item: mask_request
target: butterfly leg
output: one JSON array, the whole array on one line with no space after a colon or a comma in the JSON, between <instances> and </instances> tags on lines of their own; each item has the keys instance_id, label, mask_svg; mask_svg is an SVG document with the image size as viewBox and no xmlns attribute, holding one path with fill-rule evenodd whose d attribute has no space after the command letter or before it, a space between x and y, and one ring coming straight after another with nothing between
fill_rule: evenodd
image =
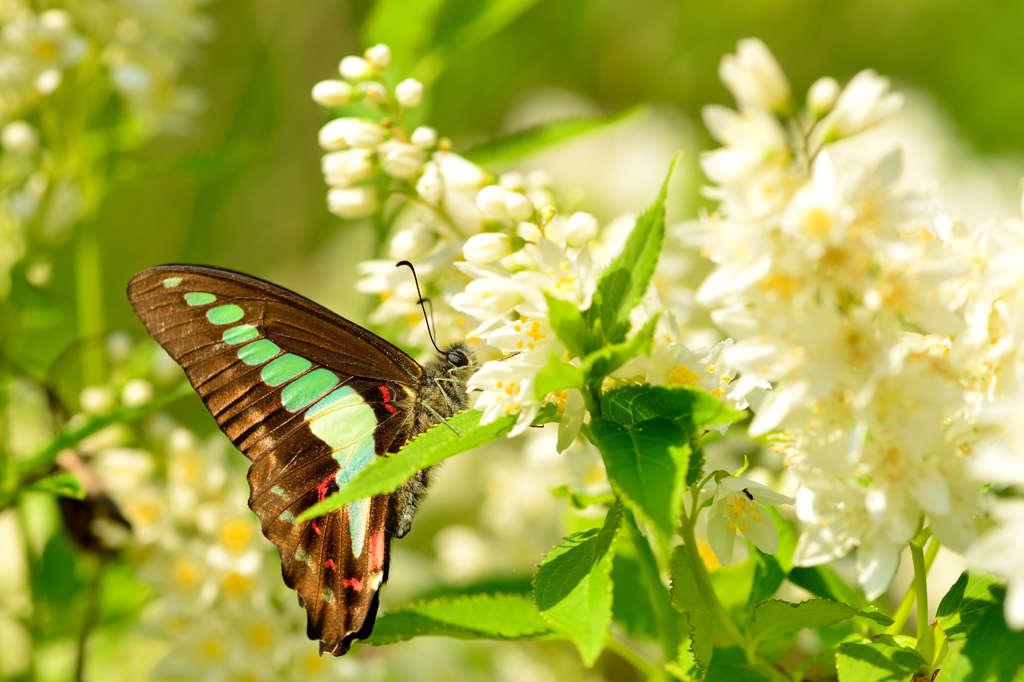
<instances>
[{"instance_id":1,"label":"butterfly leg","mask_svg":"<svg viewBox=\"0 0 1024 682\"><path fill-rule=\"evenodd\" d=\"M421 401L421 403L438 421L440 423L447 425L457 436L461 437L464 435L444 417L440 414L429 404L425 401Z\"/></svg>"},{"instance_id":2,"label":"butterfly leg","mask_svg":"<svg viewBox=\"0 0 1024 682\"><path fill-rule=\"evenodd\" d=\"M437 465L433 465L418 472L391 495L389 521L391 526L390 531L394 538L402 538L409 532L414 517L422 500L425 496Z\"/></svg>"}]
</instances>

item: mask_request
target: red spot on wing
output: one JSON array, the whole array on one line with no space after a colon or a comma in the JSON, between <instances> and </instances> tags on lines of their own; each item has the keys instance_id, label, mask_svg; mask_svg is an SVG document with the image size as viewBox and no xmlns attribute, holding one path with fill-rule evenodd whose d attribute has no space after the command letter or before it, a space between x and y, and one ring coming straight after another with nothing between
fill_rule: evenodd
<instances>
[{"instance_id":1,"label":"red spot on wing","mask_svg":"<svg viewBox=\"0 0 1024 682\"><path fill-rule=\"evenodd\" d=\"M317 525L315 520L311 521L311 525L313 529L316 533L317 535L321 535L322 533L318 526Z\"/></svg>"},{"instance_id":2,"label":"red spot on wing","mask_svg":"<svg viewBox=\"0 0 1024 682\"><path fill-rule=\"evenodd\" d=\"M357 578L349 578L342 581L345 588L351 589L357 592L361 591L363 583L361 579Z\"/></svg>"},{"instance_id":3,"label":"red spot on wing","mask_svg":"<svg viewBox=\"0 0 1024 682\"><path fill-rule=\"evenodd\" d=\"M333 560L334 559L329 558L325 563L324 566L333 570L336 570L336 566Z\"/></svg>"},{"instance_id":4,"label":"red spot on wing","mask_svg":"<svg viewBox=\"0 0 1024 682\"><path fill-rule=\"evenodd\" d=\"M384 533L382 530L377 532L370 538L368 563L371 570L379 569L383 564L384 560Z\"/></svg>"},{"instance_id":5,"label":"red spot on wing","mask_svg":"<svg viewBox=\"0 0 1024 682\"><path fill-rule=\"evenodd\" d=\"M389 388L385 386L380 386L380 391L382 396L384 407L391 413L396 413L396 408L390 403L391 399L391 393Z\"/></svg>"},{"instance_id":6,"label":"red spot on wing","mask_svg":"<svg viewBox=\"0 0 1024 682\"><path fill-rule=\"evenodd\" d=\"M321 483L316 486L316 490L318 494L318 501L323 501L327 494L328 487L335 474L331 474L331 475L324 479Z\"/></svg>"}]
</instances>

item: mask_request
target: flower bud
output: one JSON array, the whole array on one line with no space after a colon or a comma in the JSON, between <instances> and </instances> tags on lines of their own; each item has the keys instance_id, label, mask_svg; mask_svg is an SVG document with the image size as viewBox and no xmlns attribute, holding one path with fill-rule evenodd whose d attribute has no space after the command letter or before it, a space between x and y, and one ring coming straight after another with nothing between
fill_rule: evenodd
<instances>
[{"instance_id":1,"label":"flower bud","mask_svg":"<svg viewBox=\"0 0 1024 682\"><path fill-rule=\"evenodd\" d=\"M0 134L0 142L5 152L24 155L32 154L39 146L39 137L37 131L29 124L23 121L13 121L4 126Z\"/></svg>"},{"instance_id":2,"label":"flower bud","mask_svg":"<svg viewBox=\"0 0 1024 682\"><path fill-rule=\"evenodd\" d=\"M377 208L377 196L375 190L365 187L353 187L355 188L335 189L329 190L327 199L329 211L342 218L353 219L368 216Z\"/></svg>"},{"instance_id":3,"label":"flower bud","mask_svg":"<svg viewBox=\"0 0 1024 682\"><path fill-rule=\"evenodd\" d=\"M508 213L512 218L518 221L526 221L532 219L536 210L534 204L525 196L517 192L511 192L506 197L505 202L505 206Z\"/></svg>"},{"instance_id":4,"label":"flower bud","mask_svg":"<svg viewBox=\"0 0 1024 682\"><path fill-rule=\"evenodd\" d=\"M498 184L503 187L511 191L522 191L526 186L524 177L521 173L513 171L514 172L503 173L498 179Z\"/></svg>"},{"instance_id":5,"label":"flower bud","mask_svg":"<svg viewBox=\"0 0 1024 682\"><path fill-rule=\"evenodd\" d=\"M399 179L411 179L420 173L425 162L425 155L423 151L414 145L393 140L391 140L380 145L378 149L378 157L381 168L386 174Z\"/></svg>"},{"instance_id":6,"label":"flower bud","mask_svg":"<svg viewBox=\"0 0 1024 682\"><path fill-rule=\"evenodd\" d=\"M398 260L416 260L427 254L436 242L436 234L420 225L400 231L392 238L389 248L389 257Z\"/></svg>"},{"instance_id":7,"label":"flower bud","mask_svg":"<svg viewBox=\"0 0 1024 682\"><path fill-rule=\"evenodd\" d=\"M840 137L849 137L880 123L898 112L902 105L903 99L901 93L889 93L890 79L879 76L872 70L866 70L856 74L839 95L831 115L833 116L832 127Z\"/></svg>"},{"instance_id":8,"label":"flower bud","mask_svg":"<svg viewBox=\"0 0 1024 682\"><path fill-rule=\"evenodd\" d=\"M352 92L352 88L348 83L338 80L327 80L319 82L315 85L312 91L312 99L322 106L333 107L337 107L347 105L351 100Z\"/></svg>"},{"instance_id":9,"label":"flower bud","mask_svg":"<svg viewBox=\"0 0 1024 682\"><path fill-rule=\"evenodd\" d=\"M416 191L419 196L426 201L435 205L439 204L443 197L445 183L442 177L437 163L433 162L427 162L424 168L424 171L418 180L416 186Z\"/></svg>"},{"instance_id":10,"label":"flower bud","mask_svg":"<svg viewBox=\"0 0 1024 682\"><path fill-rule=\"evenodd\" d=\"M360 94L369 101L377 103L386 101L388 97L387 89L380 83L375 81L366 81L358 84L357 89Z\"/></svg>"},{"instance_id":11,"label":"flower bud","mask_svg":"<svg viewBox=\"0 0 1024 682\"><path fill-rule=\"evenodd\" d=\"M473 264L482 265L492 263L512 254L522 246L523 240L519 237L514 238L502 233L482 233L470 237L463 246L463 253L466 260Z\"/></svg>"},{"instance_id":12,"label":"flower bud","mask_svg":"<svg viewBox=\"0 0 1024 682\"><path fill-rule=\"evenodd\" d=\"M587 213L581 212L576 212L568 219L565 230L565 241L567 246L574 247L582 247L597 236L599 229L599 224L595 217Z\"/></svg>"},{"instance_id":13,"label":"flower bud","mask_svg":"<svg viewBox=\"0 0 1024 682\"><path fill-rule=\"evenodd\" d=\"M834 78L828 77L823 77L814 82L808 91L807 100L807 104L810 111L815 117L820 117L830 111L835 103L840 91L840 87L838 83Z\"/></svg>"},{"instance_id":14,"label":"flower bud","mask_svg":"<svg viewBox=\"0 0 1024 682\"><path fill-rule=\"evenodd\" d=\"M543 206L540 212L542 224L547 225L553 220L557 213L557 210L555 206L549 204L544 206Z\"/></svg>"},{"instance_id":15,"label":"flower bud","mask_svg":"<svg viewBox=\"0 0 1024 682\"><path fill-rule=\"evenodd\" d=\"M411 136L411 140L414 145L423 149L429 149L434 147L437 143L438 136L435 129L427 126L420 126L414 130Z\"/></svg>"},{"instance_id":16,"label":"flower bud","mask_svg":"<svg viewBox=\"0 0 1024 682\"><path fill-rule=\"evenodd\" d=\"M423 90L423 84L413 78L408 78L399 83L395 89L395 95L400 105L407 108L418 106L422 100Z\"/></svg>"},{"instance_id":17,"label":"flower bud","mask_svg":"<svg viewBox=\"0 0 1024 682\"><path fill-rule=\"evenodd\" d=\"M87 414L94 415L106 413L113 409L114 405L114 397L110 389L106 386L90 386L85 388L81 391L79 400L82 411Z\"/></svg>"},{"instance_id":18,"label":"flower bud","mask_svg":"<svg viewBox=\"0 0 1024 682\"><path fill-rule=\"evenodd\" d=\"M347 146L369 149L374 148L386 139L387 131L382 127L372 122L356 118L340 118L331 121L321 128L319 135L319 144L325 149L331 151L345 148Z\"/></svg>"},{"instance_id":19,"label":"flower bud","mask_svg":"<svg viewBox=\"0 0 1024 682\"><path fill-rule=\"evenodd\" d=\"M375 67L379 69L384 69L390 64L392 56L390 48L384 44L378 44L367 49L364 53L366 60Z\"/></svg>"},{"instance_id":20,"label":"flower bud","mask_svg":"<svg viewBox=\"0 0 1024 682\"><path fill-rule=\"evenodd\" d=\"M152 385L148 381L140 379L135 379L127 383L122 390L121 396L121 400L123 404L130 407L144 404L152 400L154 394Z\"/></svg>"},{"instance_id":21,"label":"flower bud","mask_svg":"<svg viewBox=\"0 0 1024 682\"><path fill-rule=\"evenodd\" d=\"M780 66L766 45L758 39L745 39L739 41L736 54L723 57L719 71L720 78L742 107L757 107L773 111L779 111L785 109L789 102L791 93L790 86Z\"/></svg>"},{"instance_id":22,"label":"flower bud","mask_svg":"<svg viewBox=\"0 0 1024 682\"><path fill-rule=\"evenodd\" d=\"M372 150L362 149L348 149L350 150L332 152L324 156L322 160L322 170L327 184L336 187L347 187L372 176L375 170Z\"/></svg>"},{"instance_id":23,"label":"flower bud","mask_svg":"<svg viewBox=\"0 0 1024 682\"><path fill-rule=\"evenodd\" d=\"M341 62L339 66L339 70L341 74L346 80L353 81L359 81L369 77L373 74L369 64L366 59L356 56L346 56Z\"/></svg>"},{"instance_id":24,"label":"flower bud","mask_svg":"<svg viewBox=\"0 0 1024 682\"><path fill-rule=\"evenodd\" d=\"M505 201L510 193L507 189L497 185L491 185L481 189L477 196L476 201L477 206L483 216L489 219L499 219L508 217L508 212Z\"/></svg>"}]
</instances>

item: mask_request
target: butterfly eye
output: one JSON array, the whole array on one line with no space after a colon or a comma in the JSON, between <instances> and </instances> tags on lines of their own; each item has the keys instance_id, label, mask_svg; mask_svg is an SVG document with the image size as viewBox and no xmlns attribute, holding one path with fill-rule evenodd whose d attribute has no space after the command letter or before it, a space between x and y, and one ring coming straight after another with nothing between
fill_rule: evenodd
<instances>
[{"instance_id":1,"label":"butterfly eye","mask_svg":"<svg viewBox=\"0 0 1024 682\"><path fill-rule=\"evenodd\" d=\"M446 355L448 361L455 367L466 367L469 363L469 359L465 353L459 350L449 350Z\"/></svg>"}]
</instances>

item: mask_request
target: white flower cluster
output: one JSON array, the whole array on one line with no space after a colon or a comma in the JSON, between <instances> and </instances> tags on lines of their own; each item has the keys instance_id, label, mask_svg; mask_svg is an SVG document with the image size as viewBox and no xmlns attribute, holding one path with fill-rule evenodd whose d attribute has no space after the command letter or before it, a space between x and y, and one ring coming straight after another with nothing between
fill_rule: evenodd
<instances>
[{"instance_id":1,"label":"white flower cluster","mask_svg":"<svg viewBox=\"0 0 1024 682\"><path fill-rule=\"evenodd\" d=\"M760 381L772 384L751 425L752 436L776 431L775 441L799 480L796 512L805 525L793 561L806 566L831 561L856 548L859 579L871 599L886 590L897 568L901 552L926 520L935 538L962 553L974 539L982 482L1008 479L981 470L984 464L1012 458L1021 473L1024 450L990 449L973 457L984 431L978 428L979 414L1005 425L985 404L1020 387L1024 323L1019 292L1024 264L1022 227L994 222L973 234L938 213L926 194L900 186L901 158L897 151L872 164L859 163L849 142L843 164L836 164L831 146L883 122L899 109L902 97L889 91L889 81L867 70L842 88L831 78L816 82L800 112L780 67L761 41L745 39L722 63L721 76L739 104L739 111L711 105L703 113L710 132L723 146L702 157L702 168L715 185L706 192L720 202L719 211L681 229L681 236L717 265L697 291L698 302L713 309L712 320L737 340L723 351L723 359L739 371L736 393L745 394ZM1024 590L1017 613L1024 624Z\"/></svg>"}]
</instances>

